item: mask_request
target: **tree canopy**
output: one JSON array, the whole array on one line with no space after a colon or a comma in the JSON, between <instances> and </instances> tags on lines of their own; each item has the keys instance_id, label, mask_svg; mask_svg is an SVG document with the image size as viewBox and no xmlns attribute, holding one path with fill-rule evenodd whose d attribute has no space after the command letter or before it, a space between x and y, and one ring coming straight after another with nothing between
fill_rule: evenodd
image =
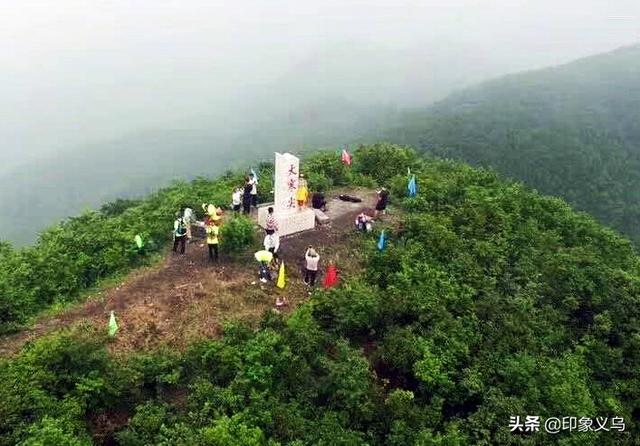
<instances>
[{"instance_id":1,"label":"tree canopy","mask_svg":"<svg viewBox=\"0 0 640 446\"><path fill-rule=\"evenodd\" d=\"M422 151L446 158L454 158L479 166L491 167L503 174L524 182L544 194L562 197L577 208L593 215L602 222L617 229L637 242L640 238L639 224L640 216L640 46L636 45L602 55L587 58L562 66L508 76L457 93L426 110L401 114L385 135L390 141L414 145Z\"/></svg>"},{"instance_id":2,"label":"tree canopy","mask_svg":"<svg viewBox=\"0 0 640 446\"><path fill-rule=\"evenodd\" d=\"M389 234L386 250L376 249L377 233L362 235L360 248L365 252L366 267L362 274L344 279L340 287L315 292L310 300L287 317L268 311L257 329L230 321L220 339L201 340L182 353L164 349L118 357L107 354L106 340L81 327L46 337L27 346L17 357L0 361L0 444L243 445L541 445L632 445L640 435L636 422L640 404L640 301L640 269L632 243L568 206L564 201L539 195L518 183L503 181L496 173L449 161L421 158L409 148L381 144L356 150L351 171L337 165L322 171L323 181L350 184L380 181L391 189L394 208L403 210L399 225L385 228ZM625 432L509 432L510 416L625 418ZM189 196L195 198L205 183L211 195L227 183L197 181L189 185L181 184L122 212L121 216L165 206L171 208ZM38 252L2 252L9 256L59 255L51 244L65 241L64 225L47 233ZM47 288L62 293L68 279L82 287L74 269L48 276ZM408 166L419 182L418 197L405 198ZM95 430L96 419L122 419L107 432ZM335 151L312 154L310 164L333 159ZM1 283L26 277L25 271L4 272ZM127 257L128 247L117 240L115 251ZM78 238L87 226L66 226ZM82 217L99 222L106 217L94 214ZM102 256L108 245L86 256Z\"/></svg>"}]
</instances>

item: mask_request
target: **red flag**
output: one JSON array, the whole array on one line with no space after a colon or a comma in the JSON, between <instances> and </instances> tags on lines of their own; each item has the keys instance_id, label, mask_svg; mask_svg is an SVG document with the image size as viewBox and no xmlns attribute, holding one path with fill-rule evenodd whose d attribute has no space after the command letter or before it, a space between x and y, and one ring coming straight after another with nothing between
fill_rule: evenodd
<instances>
[{"instance_id":1,"label":"red flag","mask_svg":"<svg viewBox=\"0 0 640 446\"><path fill-rule=\"evenodd\" d=\"M351 155L348 153L346 149L343 149L342 152L341 159L344 165L351 165L352 159Z\"/></svg>"},{"instance_id":2,"label":"red flag","mask_svg":"<svg viewBox=\"0 0 640 446\"><path fill-rule=\"evenodd\" d=\"M338 274L336 266L332 263L331 262L328 266L323 285L325 289L326 288L329 288L334 286L338 284L339 281Z\"/></svg>"}]
</instances>

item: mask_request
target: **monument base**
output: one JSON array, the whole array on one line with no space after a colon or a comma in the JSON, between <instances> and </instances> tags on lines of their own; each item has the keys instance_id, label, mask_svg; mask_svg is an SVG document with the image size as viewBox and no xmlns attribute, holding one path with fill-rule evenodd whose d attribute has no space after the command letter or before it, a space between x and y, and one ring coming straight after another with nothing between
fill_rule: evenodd
<instances>
[{"instance_id":1,"label":"monument base","mask_svg":"<svg viewBox=\"0 0 640 446\"><path fill-rule=\"evenodd\" d=\"M312 209L306 208L302 209L293 209L289 211L276 211L274 214L278 224L278 236L285 236L299 232L312 229L315 227L315 214ZM268 207L273 205L271 204L266 204L258 207L258 224L265 229L266 224L266 220L268 213Z\"/></svg>"}]
</instances>

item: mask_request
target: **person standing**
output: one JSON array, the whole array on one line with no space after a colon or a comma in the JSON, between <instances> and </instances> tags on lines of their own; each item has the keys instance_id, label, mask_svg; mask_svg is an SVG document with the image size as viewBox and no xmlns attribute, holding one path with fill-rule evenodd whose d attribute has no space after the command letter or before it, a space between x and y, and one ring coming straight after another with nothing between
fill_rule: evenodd
<instances>
[{"instance_id":1,"label":"person standing","mask_svg":"<svg viewBox=\"0 0 640 446\"><path fill-rule=\"evenodd\" d=\"M273 254L274 264L278 257L278 251L280 242L279 241L279 235L275 234L268 234L265 236L263 244L265 249Z\"/></svg>"},{"instance_id":2,"label":"person standing","mask_svg":"<svg viewBox=\"0 0 640 446\"><path fill-rule=\"evenodd\" d=\"M305 253L305 274L304 281L307 285L311 287L315 286L316 276L317 276L318 266L320 258L318 254L312 246L309 246Z\"/></svg>"},{"instance_id":3,"label":"person standing","mask_svg":"<svg viewBox=\"0 0 640 446\"><path fill-rule=\"evenodd\" d=\"M220 218L214 214L210 219L206 229L209 258L210 261L218 261L219 257L219 252L218 248L219 240L219 229L218 222Z\"/></svg>"},{"instance_id":4,"label":"person standing","mask_svg":"<svg viewBox=\"0 0 640 446\"><path fill-rule=\"evenodd\" d=\"M378 191L378 198L375 209L374 215L374 219L378 217L379 212L385 213L389 198L389 193L386 188L382 187L380 191Z\"/></svg>"},{"instance_id":5,"label":"person standing","mask_svg":"<svg viewBox=\"0 0 640 446\"><path fill-rule=\"evenodd\" d=\"M250 182L252 188L250 193L251 197L251 204L254 208L257 207L257 183L258 183L257 179L253 173L252 172L249 176L249 184Z\"/></svg>"},{"instance_id":6,"label":"person standing","mask_svg":"<svg viewBox=\"0 0 640 446\"><path fill-rule=\"evenodd\" d=\"M252 200L252 196L251 193L253 189L253 185L250 182L250 178L246 176L242 199L243 209L243 214L249 214Z\"/></svg>"},{"instance_id":7,"label":"person standing","mask_svg":"<svg viewBox=\"0 0 640 446\"><path fill-rule=\"evenodd\" d=\"M186 226L186 234L187 242L191 243L192 235L191 230L191 226L195 221L193 210L187 206L184 210L183 214L183 218L185 222Z\"/></svg>"},{"instance_id":8,"label":"person standing","mask_svg":"<svg viewBox=\"0 0 640 446\"><path fill-rule=\"evenodd\" d=\"M274 211L273 207L269 207L265 225L265 231L267 235L275 234L278 230L278 223L276 217L275 219Z\"/></svg>"},{"instance_id":9,"label":"person standing","mask_svg":"<svg viewBox=\"0 0 640 446\"><path fill-rule=\"evenodd\" d=\"M176 212L176 219L174 222L174 237L173 252L177 252L178 246L180 246L180 254L184 254L185 252L186 237L187 233L186 224L184 218L180 212Z\"/></svg>"},{"instance_id":10,"label":"person standing","mask_svg":"<svg viewBox=\"0 0 640 446\"><path fill-rule=\"evenodd\" d=\"M306 205L308 198L309 193L308 189L307 182L304 178L304 175L300 174L299 183L298 188L296 194L296 198L299 209L303 209Z\"/></svg>"},{"instance_id":11,"label":"person standing","mask_svg":"<svg viewBox=\"0 0 640 446\"><path fill-rule=\"evenodd\" d=\"M232 208L235 213L237 213L240 211L242 203L242 192L243 194L242 188L235 188L232 194Z\"/></svg>"}]
</instances>

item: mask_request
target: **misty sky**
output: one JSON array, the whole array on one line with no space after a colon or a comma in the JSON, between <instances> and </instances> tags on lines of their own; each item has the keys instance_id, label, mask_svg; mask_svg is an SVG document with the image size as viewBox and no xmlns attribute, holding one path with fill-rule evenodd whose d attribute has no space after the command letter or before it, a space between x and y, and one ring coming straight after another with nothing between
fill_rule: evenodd
<instances>
[{"instance_id":1,"label":"misty sky","mask_svg":"<svg viewBox=\"0 0 640 446\"><path fill-rule=\"evenodd\" d=\"M400 106L422 105L464 84L504 73L555 64L640 41L640 0L439 0L410 1L298 0L22 0L1 2L0 13L0 173L25 160L147 129L180 125L240 103L250 109L256 92L269 92L283 103L298 104L324 97L342 96L353 101L394 103Z\"/></svg>"}]
</instances>

